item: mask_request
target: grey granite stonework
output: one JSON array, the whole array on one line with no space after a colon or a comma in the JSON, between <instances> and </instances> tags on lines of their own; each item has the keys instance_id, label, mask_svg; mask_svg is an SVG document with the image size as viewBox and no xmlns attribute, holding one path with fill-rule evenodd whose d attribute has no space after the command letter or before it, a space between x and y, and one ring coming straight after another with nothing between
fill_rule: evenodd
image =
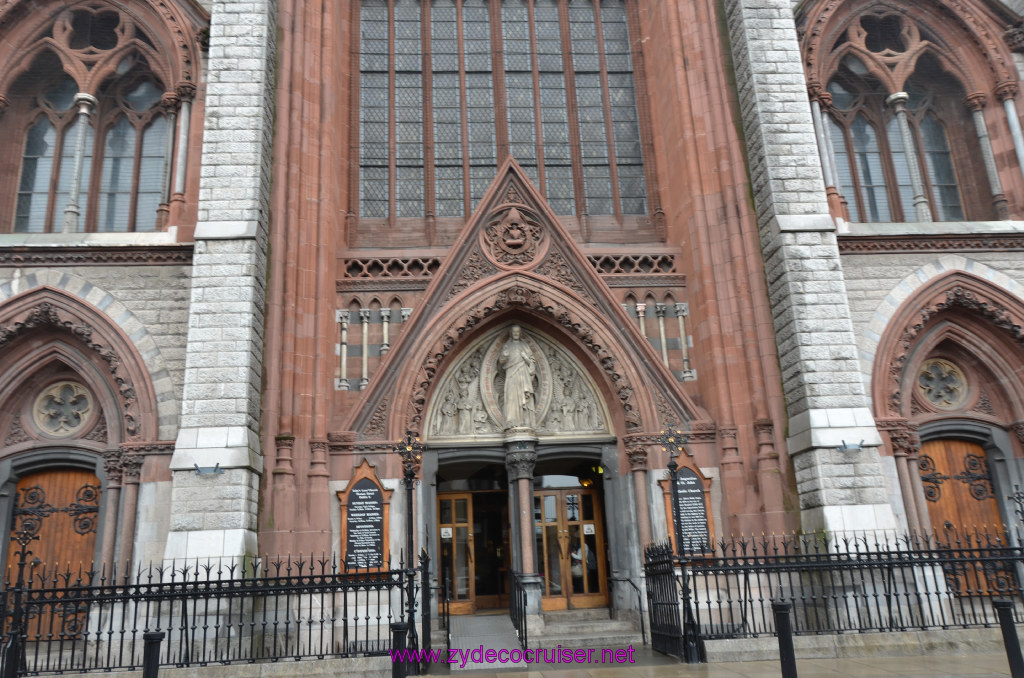
<instances>
[{"instance_id":1,"label":"grey granite stonework","mask_svg":"<svg viewBox=\"0 0 1024 678\"><path fill-rule=\"evenodd\" d=\"M222 0L213 3L200 183L199 221L197 225L181 425L171 466L174 473L171 529L165 552L165 558L233 558L256 552L256 516L262 460L258 434L264 329L268 214L271 161L276 23L275 0L244 1ZM198 475L194 467L211 468L218 466L226 473Z\"/></svg>"},{"instance_id":2,"label":"grey granite stonework","mask_svg":"<svg viewBox=\"0 0 1024 678\"><path fill-rule=\"evenodd\" d=\"M877 449L881 441L867 405L833 223L829 215L790 0L725 0L725 11L731 39L753 191L789 417L789 451L794 461L804 529L839 531L896 527L886 498ZM863 449L837 454L836 449L844 441L863 442Z\"/></svg>"}]
</instances>

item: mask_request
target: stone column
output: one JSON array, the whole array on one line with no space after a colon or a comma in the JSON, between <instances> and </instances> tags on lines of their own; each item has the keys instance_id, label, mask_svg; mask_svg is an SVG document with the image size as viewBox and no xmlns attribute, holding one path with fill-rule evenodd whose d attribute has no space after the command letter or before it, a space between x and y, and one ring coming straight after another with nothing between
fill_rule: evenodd
<instances>
[{"instance_id":1,"label":"stone column","mask_svg":"<svg viewBox=\"0 0 1024 678\"><path fill-rule=\"evenodd\" d=\"M996 165L988 131L984 116L984 108L988 99L984 93L973 93L965 98L964 103L971 112L983 159L992 194L992 202L999 219L1004 220L1009 218L1008 202L1003 190Z\"/></svg>"},{"instance_id":2,"label":"stone column","mask_svg":"<svg viewBox=\"0 0 1024 678\"><path fill-rule=\"evenodd\" d=\"M903 150L907 160L913 194L913 203L915 210L915 220L921 222L932 221L932 216L925 191L923 180L920 173L920 166L906 111L906 103L909 99L909 95L905 92L897 92L889 96L886 100L886 104L893 107L900 133Z\"/></svg>"},{"instance_id":3,"label":"stone column","mask_svg":"<svg viewBox=\"0 0 1024 678\"><path fill-rule=\"evenodd\" d=\"M104 451L104 466L107 479L106 495L104 499L106 506L106 512L103 527L103 537L101 547L101 558L104 564L109 567L117 565L116 553L117 537L117 528L119 523L120 497L123 472L121 457L121 452L119 448L112 448ZM131 563L126 563L126 571L130 571Z\"/></svg>"},{"instance_id":4,"label":"stone column","mask_svg":"<svg viewBox=\"0 0 1024 678\"><path fill-rule=\"evenodd\" d=\"M1003 104L1015 151L1019 171L1024 177L1024 134L1022 134L1021 127L1015 104L1015 98L1017 91L1017 85L1013 82L1004 82L998 84L996 88L996 95Z\"/></svg>"},{"instance_id":5,"label":"stone column","mask_svg":"<svg viewBox=\"0 0 1024 678\"><path fill-rule=\"evenodd\" d=\"M633 476L638 524L639 536L639 546L642 554L644 548L652 541L651 531L650 504L647 487L648 450L640 440L633 442L626 441L626 451L630 464L630 468Z\"/></svg>"},{"instance_id":6,"label":"stone column","mask_svg":"<svg viewBox=\"0 0 1024 678\"><path fill-rule=\"evenodd\" d=\"M533 492L533 473L536 462L536 439L528 429L510 429L505 436L506 465L511 491L516 491L518 515L514 519L518 521L520 538L519 551L523 585L527 594L527 613L530 618L529 624L532 634L543 627L543 620L541 602L543 588L541 579L537 572L534 554Z\"/></svg>"},{"instance_id":7,"label":"stone column","mask_svg":"<svg viewBox=\"0 0 1024 678\"><path fill-rule=\"evenodd\" d=\"M69 185L69 193L68 202L64 211L62 232L67 233L74 233L79 231L81 211L80 201L82 178L87 130L89 126L89 118L98 103L95 97L85 93L79 93L75 95L74 102L78 107L74 152Z\"/></svg>"},{"instance_id":8,"label":"stone column","mask_svg":"<svg viewBox=\"0 0 1024 678\"><path fill-rule=\"evenodd\" d=\"M894 518L887 500L877 447L882 442L867 404L833 222L829 213L817 142L790 0L724 0L725 16L729 28L739 97L748 104L741 111L761 245L764 259L788 416L788 446L796 474L803 530L836 532L894 527ZM837 448L844 441L864 444L858 452L837 453Z\"/></svg>"},{"instance_id":9,"label":"stone column","mask_svg":"<svg viewBox=\"0 0 1024 678\"><path fill-rule=\"evenodd\" d=\"M212 3L198 219L193 260L190 311L180 427L170 465L173 475L170 531L165 550L165 558L224 559L224 564L258 552L256 540L258 492L263 466L259 432L267 262L268 208L274 111L274 73L277 5L274 0L257 0L242 4L229 0L216 0Z\"/></svg>"}]
</instances>

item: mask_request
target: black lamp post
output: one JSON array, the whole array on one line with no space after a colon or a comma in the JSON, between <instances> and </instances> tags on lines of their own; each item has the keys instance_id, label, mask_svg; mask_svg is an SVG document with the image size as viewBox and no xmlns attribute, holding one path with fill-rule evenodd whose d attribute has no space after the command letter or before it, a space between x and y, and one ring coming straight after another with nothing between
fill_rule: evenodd
<instances>
[{"instance_id":1,"label":"black lamp post","mask_svg":"<svg viewBox=\"0 0 1024 678\"><path fill-rule=\"evenodd\" d=\"M669 453L668 469L670 474L672 511L677 558L680 568L680 579L682 586L683 618L683 645L681 649L682 659L687 663L699 663L702 653L698 644L698 630L691 606L691 597L686 568L688 563L684 558L683 541L677 481L679 465L675 459L686 450L685 445L688 440L688 435L679 430L661 431L659 441L663 450Z\"/></svg>"},{"instance_id":2,"label":"black lamp post","mask_svg":"<svg viewBox=\"0 0 1024 678\"><path fill-rule=\"evenodd\" d=\"M407 612L409 627L407 647L419 649L415 623L415 602L414 593L415 559L413 555L413 534L414 530L413 515L413 491L423 455L423 446L419 439L413 436L412 431L407 431L405 438L395 444L394 450L402 459L403 475L406 492L406 540L405 567L407 579Z\"/></svg>"},{"instance_id":3,"label":"black lamp post","mask_svg":"<svg viewBox=\"0 0 1024 678\"><path fill-rule=\"evenodd\" d=\"M659 440L663 450L669 453L668 468L671 480L671 493L673 525L676 547L676 554L681 557L683 553L682 541L683 537L681 529L677 478L679 468L676 459L685 449L685 444L689 437L676 429L675 431L662 431Z\"/></svg>"}]
</instances>

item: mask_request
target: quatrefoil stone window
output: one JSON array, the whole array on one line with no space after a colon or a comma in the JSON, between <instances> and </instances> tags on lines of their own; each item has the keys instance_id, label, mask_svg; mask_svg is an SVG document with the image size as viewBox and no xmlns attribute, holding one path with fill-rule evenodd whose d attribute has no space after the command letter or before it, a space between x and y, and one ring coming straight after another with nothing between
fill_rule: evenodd
<instances>
[{"instance_id":1,"label":"quatrefoil stone window","mask_svg":"<svg viewBox=\"0 0 1024 678\"><path fill-rule=\"evenodd\" d=\"M958 366L946 360L940 359L929 359L923 363L919 372L917 382L919 392L923 399L934 407L945 410L951 410L956 409L963 405L967 395L967 383L965 375Z\"/></svg>"},{"instance_id":2,"label":"quatrefoil stone window","mask_svg":"<svg viewBox=\"0 0 1024 678\"><path fill-rule=\"evenodd\" d=\"M40 393L35 402L33 414L36 426L46 435L65 438L79 434L86 424L93 406L91 394L86 387L79 383L70 381L60 381L49 386Z\"/></svg>"}]
</instances>

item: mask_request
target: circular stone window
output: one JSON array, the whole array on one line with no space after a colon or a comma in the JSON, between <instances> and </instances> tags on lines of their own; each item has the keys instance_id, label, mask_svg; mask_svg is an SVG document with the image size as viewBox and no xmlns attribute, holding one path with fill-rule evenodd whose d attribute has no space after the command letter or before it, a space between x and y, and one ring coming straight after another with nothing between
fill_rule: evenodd
<instances>
[{"instance_id":1,"label":"circular stone window","mask_svg":"<svg viewBox=\"0 0 1024 678\"><path fill-rule=\"evenodd\" d=\"M78 382L68 381L61 381L50 385L39 394L34 403L33 412L34 423L43 434L54 437L66 438L74 436L82 431L89 419L89 415L93 408L93 399L87 388Z\"/></svg>"},{"instance_id":2,"label":"circular stone window","mask_svg":"<svg viewBox=\"0 0 1024 678\"><path fill-rule=\"evenodd\" d=\"M917 380L918 390L924 401L939 409L948 410L956 409L962 406L967 396L967 383L965 375L959 367L948 360L940 359L928 359L922 365Z\"/></svg>"}]
</instances>

